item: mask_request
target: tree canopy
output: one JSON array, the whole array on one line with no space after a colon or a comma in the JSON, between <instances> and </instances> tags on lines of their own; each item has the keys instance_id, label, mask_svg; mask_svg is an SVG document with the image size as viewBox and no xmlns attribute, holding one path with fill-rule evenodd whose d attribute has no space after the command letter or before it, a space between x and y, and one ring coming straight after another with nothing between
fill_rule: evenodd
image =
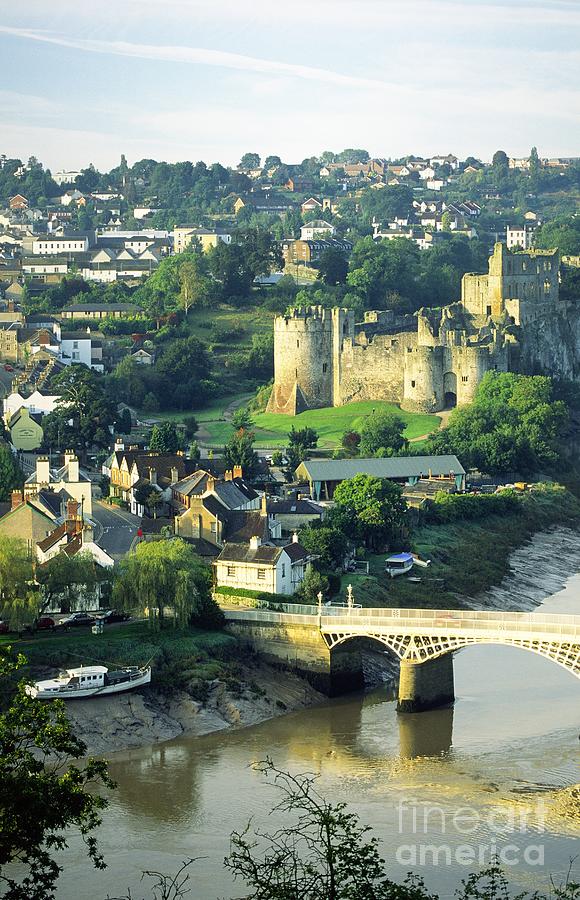
<instances>
[{"instance_id":1,"label":"tree canopy","mask_svg":"<svg viewBox=\"0 0 580 900\"><path fill-rule=\"evenodd\" d=\"M367 416L360 431L360 443L358 448L361 456L388 456L396 454L405 447L407 442L403 435L405 427L405 422L400 416L386 410L376 410Z\"/></svg>"},{"instance_id":2,"label":"tree canopy","mask_svg":"<svg viewBox=\"0 0 580 900\"><path fill-rule=\"evenodd\" d=\"M167 540L140 543L133 552L121 561L113 590L115 604L129 611L136 610L148 615L149 621L154 628L162 628L168 623L182 627L192 624L211 627L221 624L223 616L211 596L211 573L196 554L191 546L179 538ZM169 621L167 615L168 609L171 615Z\"/></svg>"},{"instance_id":3,"label":"tree canopy","mask_svg":"<svg viewBox=\"0 0 580 900\"><path fill-rule=\"evenodd\" d=\"M335 503L350 522L350 529L342 529L364 541L370 548L379 549L388 544L391 540L399 538L405 529L405 519L406 503L402 495L402 488L390 480L359 473L352 478L341 482L336 488L334 494Z\"/></svg>"}]
</instances>

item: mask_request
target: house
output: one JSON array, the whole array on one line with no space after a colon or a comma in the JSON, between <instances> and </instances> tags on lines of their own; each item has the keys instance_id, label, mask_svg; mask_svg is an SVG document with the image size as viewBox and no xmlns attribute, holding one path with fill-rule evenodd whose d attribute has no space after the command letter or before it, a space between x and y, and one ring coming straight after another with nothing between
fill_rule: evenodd
<instances>
[{"instance_id":1,"label":"house","mask_svg":"<svg viewBox=\"0 0 580 900\"><path fill-rule=\"evenodd\" d=\"M86 206L86 197L77 189L70 189L63 194L60 198L60 204L66 207L74 203L77 207Z\"/></svg>"},{"instance_id":2,"label":"house","mask_svg":"<svg viewBox=\"0 0 580 900\"><path fill-rule=\"evenodd\" d=\"M28 209L29 205L27 198L20 194L17 194L9 199L9 208L12 210L23 210Z\"/></svg>"},{"instance_id":3,"label":"house","mask_svg":"<svg viewBox=\"0 0 580 900\"><path fill-rule=\"evenodd\" d=\"M300 240L314 240L318 238L334 237L336 233L336 228L330 223L322 219L315 219L300 227Z\"/></svg>"},{"instance_id":4,"label":"house","mask_svg":"<svg viewBox=\"0 0 580 900\"><path fill-rule=\"evenodd\" d=\"M313 211L323 210L323 205L320 201L313 197L311 197L304 201L301 205L301 210L302 214Z\"/></svg>"},{"instance_id":5,"label":"house","mask_svg":"<svg viewBox=\"0 0 580 900\"><path fill-rule=\"evenodd\" d=\"M49 235L40 235L35 237L32 242L32 255L47 255L52 256L69 253L73 254L87 252L89 248L89 240L87 236L83 234L76 234L62 235L53 234Z\"/></svg>"},{"instance_id":6,"label":"house","mask_svg":"<svg viewBox=\"0 0 580 900\"><path fill-rule=\"evenodd\" d=\"M132 349L130 355L132 360L138 365L143 365L152 366L155 360L155 355L153 351L148 349L141 345L136 348L138 349Z\"/></svg>"},{"instance_id":7,"label":"house","mask_svg":"<svg viewBox=\"0 0 580 900\"><path fill-rule=\"evenodd\" d=\"M46 508L40 508L34 497L27 497L20 491L12 491L10 504L0 503L0 535L19 539L25 541L29 552L32 553L37 543L45 538L55 529L56 516Z\"/></svg>"},{"instance_id":8,"label":"house","mask_svg":"<svg viewBox=\"0 0 580 900\"><path fill-rule=\"evenodd\" d=\"M167 505L171 502L173 486L196 469L196 464L179 453L175 454L136 450L119 450L114 452L104 464L102 470L110 479L110 496L119 498L127 502L132 513L143 517L147 505L144 498L152 489L162 500L154 511L156 515L162 515Z\"/></svg>"},{"instance_id":9,"label":"house","mask_svg":"<svg viewBox=\"0 0 580 900\"><path fill-rule=\"evenodd\" d=\"M203 540L216 545L222 545L226 538L244 530L250 521L257 530L251 533L260 533L267 537L279 535L270 534L265 508L261 509L260 496L243 481L241 468L237 466L226 472L222 481L205 470L199 470L172 486L172 505L175 511L174 528L176 534L186 538ZM260 513L264 514L262 523Z\"/></svg>"},{"instance_id":10,"label":"house","mask_svg":"<svg viewBox=\"0 0 580 900\"><path fill-rule=\"evenodd\" d=\"M285 188L291 192L305 193L313 189L314 184L312 179L295 177L291 176L284 185Z\"/></svg>"},{"instance_id":11,"label":"house","mask_svg":"<svg viewBox=\"0 0 580 900\"><path fill-rule=\"evenodd\" d=\"M419 173L419 177L423 180L430 180L434 178L436 173L433 167L429 166L429 167L422 169Z\"/></svg>"},{"instance_id":12,"label":"house","mask_svg":"<svg viewBox=\"0 0 580 900\"><path fill-rule=\"evenodd\" d=\"M452 171L456 171L459 167L459 161L457 157L451 154L442 155L431 157L429 161L431 167L435 167L439 166L448 165Z\"/></svg>"},{"instance_id":13,"label":"house","mask_svg":"<svg viewBox=\"0 0 580 900\"><path fill-rule=\"evenodd\" d=\"M85 303L83 304L74 304L67 307L62 310L61 315L62 319L94 319L113 318L136 317L143 313L143 309L135 304L125 303Z\"/></svg>"},{"instance_id":14,"label":"house","mask_svg":"<svg viewBox=\"0 0 580 900\"><path fill-rule=\"evenodd\" d=\"M102 342L96 338L88 330L84 332L62 332L58 359L66 365L77 363L81 363L96 371L103 372L104 368L103 361Z\"/></svg>"},{"instance_id":15,"label":"house","mask_svg":"<svg viewBox=\"0 0 580 900\"><path fill-rule=\"evenodd\" d=\"M308 553L298 542L297 537L289 544L283 547L276 546L262 542L258 536L253 536L248 543L227 543L214 563L215 580L217 592L222 587L248 589L270 594L293 595L303 582L310 557Z\"/></svg>"},{"instance_id":16,"label":"house","mask_svg":"<svg viewBox=\"0 0 580 900\"><path fill-rule=\"evenodd\" d=\"M174 227L173 234L174 253L180 253L190 246L194 241L198 241L204 253L212 247L216 247L219 242L230 244L232 238L229 230L217 228L209 229L191 225L180 225Z\"/></svg>"},{"instance_id":17,"label":"house","mask_svg":"<svg viewBox=\"0 0 580 900\"><path fill-rule=\"evenodd\" d=\"M391 480L401 484L414 484L422 477L437 478L454 478L458 490L465 490L465 470L455 455L432 455L430 456L334 460L313 459L302 462L297 469L295 475L298 482L308 483L311 497L315 500L332 500L336 486L343 481L361 473Z\"/></svg>"},{"instance_id":18,"label":"house","mask_svg":"<svg viewBox=\"0 0 580 900\"><path fill-rule=\"evenodd\" d=\"M82 172L78 171L64 171L64 170L53 174L52 177L56 184L60 186L64 184L74 184L77 178L82 176Z\"/></svg>"},{"instance_id":19,"label":"house","mask_svg":"<svg viewBox=\"0 0 580 900\"><path fill-rule=\"evenodd\" d=\"M283 240L281 243L282 254L286 264L297 265L315 265L319 260L322 254L327 250L333 249L346 255L350 254L353 246L351 242L343 239L328 239L303 240Z\"/></svg>"},{"instance_id":20,"label":"house","mask_svg":"<svg viewBox=\"0 0 580 900\"><path fill-rule=\"evenodd\" d=\"M36 495L43 488L50 488L56 493L63 490L81 505L82 515L91 516L92 512L92 489L91 482L87 474L80 468L78 458L74 452L69 450L64 453L64 465L58 468L51 468L49 458L45 456L39 456L36 460L36 469L26 480L24 484L24 493L26 498Z\"/></svg>"},{"instance_id":21,"label":"house","mask_svg":"<svg viewBox=\"0 0 580 900\"><path fill-rule=\"evenodd\" d=\"M535 228L531 225L527 224L522 227L512 227L508 225L506 229L506 242L508 249L512 249L527 250L532 248L535 234Z\"/></svg>"},{"instance_id":22,"label":"house","mask_svg":"<svg viewBox=\"0 0 580 900\"><path fill-rule=\"evenodd\" d=\"M282 536L291 535L302 526L323 520L325 508L307 499L284 499L272 497L267 500L267 511L272 523L279 523Z\"/></svg>"},{"instance_id":23,"label":"house","mask_svg":"<svg viewBox=\"0 0 580 900\"><path fill-rule=\"evenodd\" d=\"M235 214L238 215L242 209L247 208L252 211L275 215L279 215L295 208L295 204L286 198L271 194L268 192L255 192L244 197L238 196L234 202L233 207Z\"/></svg>"},{"instance_id":24,"label":"house","mask_svg":"<svg viewBox=\"0 0 580 900\"><path fill-rule=\"evenodd\" d=\"M10 435L10 441L16 450L28 451L32 451L42 446L44 434L41 422L42 417L40 415L31 413L27 407L23 406L9 418L7 425Z\"/></svg>"}]
</instances>

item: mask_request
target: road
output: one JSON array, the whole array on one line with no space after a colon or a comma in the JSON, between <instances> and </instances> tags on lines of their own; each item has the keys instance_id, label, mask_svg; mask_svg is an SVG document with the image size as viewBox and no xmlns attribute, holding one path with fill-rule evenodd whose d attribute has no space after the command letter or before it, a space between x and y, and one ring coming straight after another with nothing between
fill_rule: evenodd
<instances>
[{"instance_id":1,"label":"road","mask_svg":"<svg viewBox=\"0 0 580 900\"><path fill-rule=\"evenodd\" d=\"M93 499L93 510L92 517L96 524L94 532L95 541L116 560L121 559L130 549L132 542L135 538L140 521L138 517L124 510L109 506Z\"/></svg>"}]
</instances>

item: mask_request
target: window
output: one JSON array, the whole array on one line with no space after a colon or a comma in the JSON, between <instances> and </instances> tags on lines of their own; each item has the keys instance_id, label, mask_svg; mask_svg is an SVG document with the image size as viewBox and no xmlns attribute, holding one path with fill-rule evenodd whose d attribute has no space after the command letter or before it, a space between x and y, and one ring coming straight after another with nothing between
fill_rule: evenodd
<instances>
[{"instance_id":1,"label":"window","mask_svg":"<svg viewBox=\"0 0 580 900\"><path fill-rule=\"evenodd\" d=\"M227 576L230 577L234 577L236 573L236 567L232 565L228 565L227 568Z\"/></svg>"},{"instance_id":2,"label":"window","mask_svg":"<svg viewBox=\"0 0 580 900\"><path fill-rule=\"evenodd\" d=\"M265 580L266 576L266 570L261 568L260 567L257 571L257 576L258 580Z\"/></svg>"},{"instance_id":3,"label":"window","mask_svg":"<svg viewBox=\"0 0 580 900\"><path fill-rule=\"evenodd\" d=\"M414 388L415 388L416 384L416 382L417 381L413 380L411 382L411 387Z\"/></svg>"},{"instance_id":4,"label":"window","mask_svg":"<svg viewBox=\"0 0 580 900\"><path fill-rule=\"evenodd\" d=\"M286 574L286 568L285 563L283 563L281 569L281 574L282 578L285 578Z\"/></svg>"},{"instance_id":5,"label":"window","mask_svg":"<svg viewBox=\"0 0 580 900\"><path fill-rule=\"evenodd\" d=\"M323 363L322 369L324 375L327 371L327 364L325 363Z\"/></svg>"},{"instance_id":6,"label":"window","mask_svg":"<svg viewBox=\"0 0 580 900\"><path fill-rule=\"evenodd\" d=\"M466 383L467 381L468 383L468 376L462 376L462 382Z\"/></svg>"},{"instance_id":7,"label":"window","mask_svg":"<svg viewBox=\"0 0 580 900\"><path fill-rule=\"evenodd\" d=\"M297 340L297 348L301 347L300 346L300 342L301 341Z\"/></svg>"},{"instance_id":8,"label":"window","mask_svg":"<svg viewBox=\"0 0 580 900\"><path fill-rule=\"evenodd\" d=\"M488 317L492 315L492 308L489 304L486 308L486 314Z\"/></svg>"},{"instance_id":9,"label":"window","mask_svg":"<svg viewBox=\"0 0 580 900\"><path fill-rule=\"evenodd\" d=\"M213 534L217 534L217 524L216 522L212 522L210 526L210 533Z\"/></svg>"},{"instance_id":10,"label":"window","mask_svg":"<svg viewBox=\"0 0 580 900\"><path fill-rule=\"evenodd\" d=\"M78 349L78 341L73 341L73 349Z\"/></svg>"},{"instance_id":11,"label":"window","mask_svg":"<svg viewBox=\"0 0 580 900\"><path fill-rule=\"evenodd\" d=\"M79 360L80 356L79 352L77 351L73 351L72 354L72 359L75 360Z\"/></svg>"}]
</instances>

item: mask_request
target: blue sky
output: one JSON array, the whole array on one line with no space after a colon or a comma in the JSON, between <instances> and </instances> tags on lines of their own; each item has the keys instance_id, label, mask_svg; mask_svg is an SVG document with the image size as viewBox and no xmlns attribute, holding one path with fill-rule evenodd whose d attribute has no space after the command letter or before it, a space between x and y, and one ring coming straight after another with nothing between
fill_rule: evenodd
<instances>
[{"instance_id":1,"label":"blue sky","mask_svg":"<svg viewBox=\"0 0 580 900\"><path fill-rule=\"evenodd\" d=\"M361 146L378 156L448 153L489 158L498 147L513 155L524 155L536 144L541 156L580 155L580 2L573 0L292 0L291 4L277 0L73 0L26 0L26 4L0 0L0 152L23 158L35 155L54 170L87 165L110 168L124 151L130 163L144 157L173 161L187 159L236 164L244 150L279 154L287 162L349 146Z\"/></svg>"}]
</instances>

